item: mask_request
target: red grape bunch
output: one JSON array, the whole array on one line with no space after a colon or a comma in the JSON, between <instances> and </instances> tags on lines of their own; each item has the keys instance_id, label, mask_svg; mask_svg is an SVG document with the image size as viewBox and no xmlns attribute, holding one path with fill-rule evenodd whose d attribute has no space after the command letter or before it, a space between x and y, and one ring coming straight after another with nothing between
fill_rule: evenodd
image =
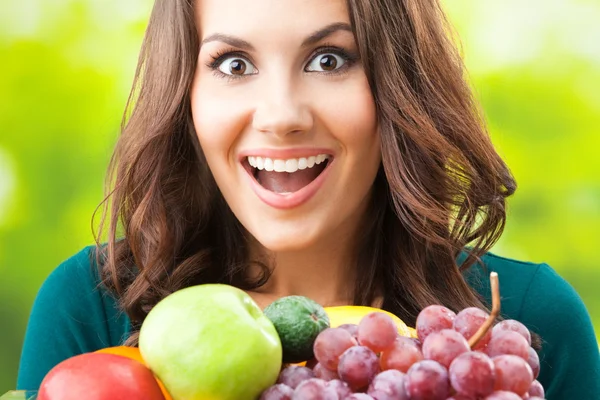
<instances>
[{"instance_id":1,"label":"red grape bunch","mask_svg":"<svg viewBox=\"0 0 600 400\"><path fill-rule=\"evenodd\" d=\"M422 310L416 321L417 339L400 336L392 319L384 313L374 312L365 316L358 325L346 325L326 329L317 336L313 346L315 358L304 366L292 365L283 369L276 384L262 393L261 400L497 400L539 400L544 398L544 389L537 379L541 367L536 351L531 346L531 334L523 324L514 320L501 321L490 329L493 316L478 308L467 308L456 314L447 308L439 305L432 305Z\"/></svg>"}]
</instances>

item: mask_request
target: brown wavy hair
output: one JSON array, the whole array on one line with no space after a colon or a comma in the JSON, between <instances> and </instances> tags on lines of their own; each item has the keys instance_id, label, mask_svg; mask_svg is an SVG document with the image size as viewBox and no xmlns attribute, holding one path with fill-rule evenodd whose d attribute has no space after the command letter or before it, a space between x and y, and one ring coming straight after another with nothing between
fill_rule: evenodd
<instances>
[{"instance_id":1,"label":"brown wavy hair","mask_svg":"<svg viewBox=\"0 0 600 400\"><path fill-rule=\"evenodd\" d=\"M347 4L360 55L375 100L380 131L382 163L374 184L369 223L356 261L357 275L353 302L358 305L371 304L377 293L383 293L383 307L413 326L419 311L429 304L442 304L455 311L471 306L486 308L474 290L467 285L461 273L475 263L500 237L506 222L505 201L516 189L515 180L493 146L465 76L465 69L438 0L347 0ZM195 284L219 282L247 289L261 287L270 276L266 265L261 276L249 279L245 271L250 263L245 230L230 211L209 170L192 125L189 95L199 50L192 0L156 0L144 39L133 86L122 125L122 132L110 163L107 183L109 188L97 237L104 284L115 294L134 325L128 344L136 344L138 327L155 304L170 293ZM469 257L458 267L457 258L464 250ZM107 243L100 245L104 233Z\"/></svg>"}]
</instances>

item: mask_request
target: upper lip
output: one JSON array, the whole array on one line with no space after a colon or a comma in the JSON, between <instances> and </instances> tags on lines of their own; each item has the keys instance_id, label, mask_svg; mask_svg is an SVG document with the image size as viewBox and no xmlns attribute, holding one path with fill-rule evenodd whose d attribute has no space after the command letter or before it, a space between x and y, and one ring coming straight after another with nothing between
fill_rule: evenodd
<instances>
[{"instance_id":1,"label":"upper lip","mask_svg":"<svg viewBox=\"0 0 600 400\"><path fill-rule=\"evenodd\" d=\"M244 161L248 156L259 157L265 157L273 159L285 159L306 157L315 156L322 154L333 156L333 151L326 148L298 148L278 149L259 148L246 150L239 153L239 157L240 161Z\"/></svg>"}]
</instances>

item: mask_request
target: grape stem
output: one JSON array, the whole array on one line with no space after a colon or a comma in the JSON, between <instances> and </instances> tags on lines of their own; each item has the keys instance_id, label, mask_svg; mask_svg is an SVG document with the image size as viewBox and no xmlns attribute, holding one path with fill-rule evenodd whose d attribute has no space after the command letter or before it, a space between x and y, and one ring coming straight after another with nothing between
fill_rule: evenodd
<instances>
[{"instance_id":1,"label":"grape stem","mask_svg":"<svg viewBox=\"0 0 600 400\"><path fill-rule=\"evenodd\" d=\"M495 272L491 272L490 277L491 288L492 294L492 309L490 314L488 318L480 327L477 331L468 341L470 348L473 349L477 344L485 335L489 331L500 312L500 298L499 283L498 274Z\"/></svg>"}]
</instances>

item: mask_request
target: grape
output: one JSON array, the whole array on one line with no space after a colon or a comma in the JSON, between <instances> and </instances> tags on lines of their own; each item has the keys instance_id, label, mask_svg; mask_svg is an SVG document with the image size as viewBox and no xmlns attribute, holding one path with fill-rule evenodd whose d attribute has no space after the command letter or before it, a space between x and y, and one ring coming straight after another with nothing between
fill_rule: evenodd
<instances>
[{"instance_id":1,"label":"grape","mask_svg":"<svg viewBox=\"0 0 600 400\"><path fill-rule=\"evenodd\" d=\"M438 362L447 368L448 368L454 359L461 354L470 351L469 345L466 339L458 332L451 329L444 329L438 332L434 332L427 336L423 344L423 355L426 359L430 359Z\"/></svg>"},{"instance_id":2,"label":"grape","mask_svg":"<svg viewBox=\"0 0 600 400\"><path fill-rule=\"evenodd\" d=\"M372 398L376 400L394 400L397 398L393 397L390 397L388 393L382 391L376 390L369 390L367 394Z\"/></svg>"},{"instance_id":3,"label":"grape","mask_svg":"<svg viewBox=\"0 0 600 400\"><path fill-rule=\"evenodd\" d=\"M405 388L411 400L444 400L450 395L450 388L448 374L447 370L443 366L437 362L432 360L423 360L413 365L407 372L405 380Z\"/></svg>"},{"instance_id":4,"label":"grape","mask_svg":"<svg viewBox=\"0 0 600 400\"><path fill-rule=\"evenodd\" d=\"M474 400L472 399L474 398L465 396L458 394L456 394L451 397L450 397L445 400Z\"/></svg>"},{"instance_id":5,"label":"grape","mask_svg":"<svg viewBox=\"0 0 600 400\"><path fill-rule=\"evenodd\" d=\"M489 314L482 310L476 307L469 307L459 312L453 322L453 329L462 334L465 339L468 340L474 335L485 321L489 318ZM488 331L480 340L472 350L483 350L489 342L491 338L491 331Z\"/></svg>"},{"instance_id":6,"label":"grape","mask_svg":"<svg viewBox=\"0 0 600 400\"><path fill-rule=\"evenodd\" d=\"M372 381L367 393L377 400L408 400L408 395L405 389L405 374L396 370L388 370L378 374Z\"/></svg>"},{"instance_id":7,"label":"grape","mask_svg":"<svg viewBox=\"0 0 600 400\"><path fill-rule=\"evenodd\" d=\"M344 325L340 325L338 328L346 330L357 340L358 340L358 325L356 324L342 324Z\"/></svg>"},{"instance_id":8,"label":"grape","mask_svg":"<svg viewBox=\"0 0 600 400\"><path fill-rule=\"evenodd\" d=\"M544 398L545 394L544 388L543 387L539 381L535 380L534 380L530 386L529 391L528 389L528 394L533 397L537 396L543 398Z\"/></svg>"},{"instance_id":9,"label":"grape","mask_svg":"<svg viewBox=\"0 0 600 400\"><path fill-rule=\"evenodd\" d=\"M282 384L277 384L272 386L263 392L259 400L291 400L294 390L290 387L286 385Z\"/></svg>"},{"instance_id":10,"label":"grape","mask_svg":"<svg viewBox=\"0 0 600 400\"><path fill-rule=\"evenodd\" d=\"M398 334L397 328L394 322L390 316L380 312L374 312L368 314L362 318L358 326L358 338L359 344L368 347L375 352L378 353L392 346L392 345Z\"/></svg>"},{"instance_id":11,"label":"grape","mask_svg":"<svg viewBox=\"0 0 600 400\"><path fill-rule=\"evenodd\" d=\"M399 336L395 341L391 348L382 352L380 360L381 369L383 370L394 369L406 373L411 366L417 362L423 360L424 358L422 353L416 342L409 338Z\"/></svg>"},{"instance_id":12,"label":"grape","mask_svg":"<svg viewBox=\"0 0 600 400\"><path fill-rule=\"evenodd\" d=\"M502 390L511 391L521 396L527 393L533 381L533 374L531 368L527 362L518 356L510 355L503 355L492 358L496 371L496 377L495 390Z\"/></svg>"},{"instance_id":13,"label":"grape","mask_svg":"<svg viewBox=\"0 0 600 400\"><path fill-rule=\"evenodd\" d=\"M526 360L528 359L529 347L525 338L520 334L516 332L508 330L509 331L499 331L493 335L485 351L490 357L492 357L509 354L518 356Z\"/></svg>"},{"instance_id":14,"label":"grape","mask_svg":"<svg viewBox=\"0 0 600 400\"><path fill-rule=\"evenodd\" d=\"M454 312L445 307L438 305L430 305L422 310L419 314L416 321L416 327L418 338L422 343L430 333L439 331L443 329L451 329L456 315Z\"/></svg>"},{"instance_id":15,"label":"grape","mask_svg":"<svg viewBox=\"0 0 600 400\"><path fill-rule=\"evenodd\" d=\"M483 399L485 400L522 400L522 398L516 394L512 392L506 391L496 391Z\"/></svg>"},{"instance_id":16,"label":"grape","mask_svg":"<svg viewBox=\"0 0 600 400\"><path fill-rule=\"evenodd\" d=\"M536 380L539 375L540 371L540 363L538 354L534 349L530 347L528 350L528 356L527 361L530 366L532 369L534 380L535 378Z\"/></svg>"},{"instance_id":17,"label":"grape","mask_svg":"<svg viewBox=\"0 0 600 400\"><path fill-rule=\"evenodd\" d=\"M330 381L335 379L339 379L339 375L338 375L337 371L332 371L324 367L321 363L317 363L313 369L313 372L315 377L326 381Z\"/></svg>"},{"instance_id":18,"label":"grape","mask_svg":"<svg viewBox=\"0 0 600 400\"><path fill-rule=\"evenodd\" d=\"M338 366L340 356L350 347L357 345L357 342L347 330L336 328L328 328L319 334L316 339L314 345L314 354L319 363L329 370L336 371Z\"/></svg>"},{"instance_id":19,"label":"grape","mask_svg":"<svg viewBox=\"0 0 600 400\"><path fill-rule=\"evenodd\" d=\"M518 321L514 320L504 320L495 325L492 330L492 336L494 336L501 332L508 331L513 331L518 333L522 335L527 341L529 346L531 343L531 336L530 332L525 325Z\"/></svg>"},{"instance_id":20,"label":"grape","mask_svg":"<svg viewBox=\"0 0 600 400\"><path fill-rule=\"evenodd\" d=\"M313 378L302 382L295 390L292 397L292 400L338 400L338 396L334 389L328 387L326 382L319 379Z\"/></svg>"},{"instance_id":21,"label":"grape","mask_svg":"<svg viewBox=\"0 0 600 400\"><path fill-rule=\"evenodd\" d=\"M345 351L340 358L338 369L338 373L341 379L347 383L351 389L356 390L366 388L375 375L379 372L379 360L376 354L366 346L354 346Z\"/></svg>"},{"instance_id":22,"label":"grape","mask_svg":"<svg viewBox=\"0 0 600 400\"><path fill-rule=\"evenodd\" d=\"M300 366L293 365L288 367L287 367L281 371L279 376L277 382L278 383L284 384L294 389L302 382L311 378L314 378L315 376L312 370L308 368Z\"/></svg>"},{"instance_id":23,"label":"grape","mask_svg":"<svg viewBox=\"0 0 600 400\"><path fill-rule=\"evenodd\" d=\"M471 398L482 397L492 393L494 389L495 379L495 367L493 362L486 354L476 351L472 351L458 356L451 364L449 370L449 375L451 384L458 394Z\"/></svg>"},{"instance_id":24,"label":"grape","mask_svg":"<svg viewBox=\"0 0 600 400\"><path fill-rule=\"evenodd\" d=\"M545 400L544 398L536 396L531 396L533 397L528 397L525 399L530 400Z\"/></svg>"},{"instance_id":25,"label":"grape","mask_svg":"<svg viewBox=\"0 0 600 400\"><path fill-rule=\"evenodd\" d=\"M344 399L352 393L352 392L348 385L344 382L338 379L333 379L335 380L332 380L327 383L327 387L333 389L337 394L340 400Z\"/></svg>"},{"instance_id":26,"label":"grape","mask_svg":"<svg viewBox=\"0 0 600 400\"><path fill-rule=\"evenodd\" d=\"M363 393L354 393L344 399L346 400L373 400L373 396L372 398L370 395Z\"/></svg>"}]
</instances>

